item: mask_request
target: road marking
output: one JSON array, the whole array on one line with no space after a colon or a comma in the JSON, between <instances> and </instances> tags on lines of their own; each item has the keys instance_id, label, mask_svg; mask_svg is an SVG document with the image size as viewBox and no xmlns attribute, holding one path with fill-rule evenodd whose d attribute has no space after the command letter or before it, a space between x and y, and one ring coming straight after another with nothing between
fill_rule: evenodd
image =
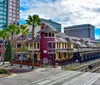
<instances>
[{"instance_id":1,"label":"road marking","mask_svg":"<svg viewBox=\"0 0 100 85\"><path fill-rule=\"evenodd\" d=\"M35 84L42 85L43 85L49 82L52 82L50 80L46 80L38 83Z\"/></svg>"},{"instance_id":2,"label":"road marking","mask_svg":"<svg viewBox=\"0 0 100 85\"><path fill-rule=\"evenodd\" d=\"M90 85L94 83L99 77L100 79L100 74L99 74L86 83L83 85Z\"/></svg>"},{"instance_id":3,"label":"road marking","mask_svg":"<svg viewBox=\"0 0 100 85\"><path fill-rule=\"evenodd\" d=\"M71 80L61 85L72 85L70 84L76 81L81 79L79 78L81 78L88 75L89 74L91 73L86 72L88 73L82 74L82 75Z\"/></svg>"},{"instance_id":4,"label":"road marking","mask_svg":"<svg viewBox=\"0 0 100 85\"><path fill-rule=\"evenodd\" d=\"M61 79L55 81L49 84L50 85L52 85L58 82L60 82L71 77L77 75L78 74L82 75L79 73L83 73L81 72L76 72L72 74L66 77L66 76Z\"/></svg>"},{"instance_id":5,"label":"road marking","mask_svg":"<svg viewBox=\"0 0 100 85\"><path fill-rule=\"evenodd\" d=\"M45 78L47 79L41 82L35 84L37 84L41 85L46 84L46 85L51 82L55 81L55 80L63 78L65 76L67 76L73 73L76 73L73 71L71 71L66 74L61 74L56 76L56 75L51 78Z\"/></svg>"},{"instance_id":6,"label":"road marking","mask_svg":"<svg viewBox=\"0 0 100 85\"><path fill-rule=\"evenodd\" d=\"M65 71L61 72L57 74L55 74L51 76L38 80L30 83L24 85L28 85L36 83L41 82L44 80L49 79L47 78L52 78L57 75L58 76L65 73L69 72L71 71ZM74 72L74 71L73 70L73 72Z\"/></svg>"}]
</instances>

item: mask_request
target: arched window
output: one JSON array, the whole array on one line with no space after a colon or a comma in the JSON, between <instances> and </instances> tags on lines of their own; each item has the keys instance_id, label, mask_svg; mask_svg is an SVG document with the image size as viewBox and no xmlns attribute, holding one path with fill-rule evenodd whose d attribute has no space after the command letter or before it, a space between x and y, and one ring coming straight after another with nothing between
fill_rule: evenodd
<instances>
[{"instance_id":1,"label":"arched window","mask_svg":"<svg viewBox=\"0 0 100 85\"><path fill-rule=\"evenodd\" d=\"M45 33L45 37L49 36L47 35L49 34Z\"/></svg>"},{"instance_id":2,"label":"arched window","mask_svg":"<svg viewBox=\"0 0 100 85\"><path fill-rule=\"evenodd\" d=\"M49 33L49 37L51 37L51 33Z\"/></svg>"},{"instance_id":3,"label":"arched window","mask_svg":"<svg viewBox=\"0 0 100 85\"><path fill-rule=\"evenodd\" d=\"M54 33L52 33L52 37L54 37Z\"/></svg>"},{"instance_id":4,"label":"arched window","mask_svg":"<svg viewBox=\"0 0 100 85\"><path fill-rule=\"evenodd\" d=\"M39 43L37 43L37 49L39 49Z\"/></svg>"}]
</instances>

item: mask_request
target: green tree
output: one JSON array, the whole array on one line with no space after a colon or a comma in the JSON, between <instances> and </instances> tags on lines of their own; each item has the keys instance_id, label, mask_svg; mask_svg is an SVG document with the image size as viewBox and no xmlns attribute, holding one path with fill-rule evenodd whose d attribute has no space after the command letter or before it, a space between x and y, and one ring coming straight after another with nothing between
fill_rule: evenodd
<instances>
[{"instance_id":1,"label":"green tree","mask_svg":"<svg viewBox=\"0 0 100 85\"><path fill-rule=\"evenodd\" d=\"M32 39L34 40L35 27L38 26L42 25L41 24L41 20L38 15L32 15L34 16L29 15L27 20L26 21L27 24L32 26ZM33 55L32 60L32 69L34 69L34 48L32 51L32 57Z\"/></svg>"},{"instance_id":2,"label":"green tree","mask_svg":"<svg viewBox=\"0 0 100 85\"><path fill-rule=\"evenodd\" d=\"M9 31L11 38L11 46L13 49L12 48L12 53L11 66L13 66L13 62L14 54L14 50L13 50L15 47L14 41L14 37L15 35L20 33L20 31L18 27L18 26L15 25L15 24L11 24L9 25L7 30Z\"/></svg>"},{"instance_id":3,"label":"green tree","mask_svg":"<svg viewBox=\"0 0 100 85\"><path fill-rule=\"evenodd\" d=\"M4 57L5 61L7 61L11 60L12 56L12 49L10 41L8 41L7 46L5 53L5 59Z\"/></svg>"},{"instance_id":4,"label":"green tree","mask_svg":"<svg viewBox=\"0 0 100 85\"><path fill-rule=\"evenodd\" d=\"M0 31L0 36L3 40L3 46L2 50L5 50L5 41L8 40L9 40L10 35L8 31L3 29L1 30ZM3 60L5 60L4 57L5 59L3 52L2 54L3 62L3 66L5 61Z\"/></svg>"},{"instance_id":5,"label":"green tree","mask_svg":"<svg viewBox=\"0 0 100 85\"><path fill-rule=\"evenodd\" d=\"M23 56L23 52L25 49L25 44L24 39L25 41L24 37L28 37L27 36L29 32L28 26L26 25L20 25L19 29L20 27L20 31L22 39L22 45L21 56L21 60L20 67L22 67L22 62Z\"/></svg>"}]
</instances>

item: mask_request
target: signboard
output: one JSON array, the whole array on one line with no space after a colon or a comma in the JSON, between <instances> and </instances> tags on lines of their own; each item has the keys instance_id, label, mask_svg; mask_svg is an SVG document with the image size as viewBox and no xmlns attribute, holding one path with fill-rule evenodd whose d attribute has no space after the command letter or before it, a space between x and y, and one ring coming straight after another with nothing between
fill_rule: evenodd
<instances>
[{"instance_id":1,"label":"signboard","mask_svg":"<svg viewBox=\"0 0 100 85\"><path fill-rule=\"evenodd\" d=\"M43 63L46 64L48 63L48 58L45 57L43 60Z\"/></svg>"},{"instance_id":2,"label":"signboard","mask_svg":"<svg viewBox=\"0 0 100 85\"><path fill-rule=\"evenodd\" d=\"M43 53L47 53L47 50L44 50Z\"/></svg>"}]
</instances>

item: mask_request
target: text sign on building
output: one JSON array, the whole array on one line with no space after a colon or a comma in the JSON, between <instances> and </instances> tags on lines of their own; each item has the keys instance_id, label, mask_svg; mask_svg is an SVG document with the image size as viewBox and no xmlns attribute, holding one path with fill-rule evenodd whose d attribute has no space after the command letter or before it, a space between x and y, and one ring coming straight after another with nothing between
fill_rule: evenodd
<instances>
[{"instance_id":1,"label":"text sign on building","mask_svg":"<svg viewBox=\"0 0 100 85\"><path fill-rule=\"evenodd\" d=\"M43 63L46 64L48 63L48 58L45 57L43 60Z\"/></svg>"},{"instance_id":2,"label":"text sign on building","mask_svg":"<svg viewBox=\"0 0 100 85\"><path fill-rule=\"evenodd\" d=\"M47 50L45 50L42 52L46 54L47 52Z\"/></svg>"}]
</instances>

